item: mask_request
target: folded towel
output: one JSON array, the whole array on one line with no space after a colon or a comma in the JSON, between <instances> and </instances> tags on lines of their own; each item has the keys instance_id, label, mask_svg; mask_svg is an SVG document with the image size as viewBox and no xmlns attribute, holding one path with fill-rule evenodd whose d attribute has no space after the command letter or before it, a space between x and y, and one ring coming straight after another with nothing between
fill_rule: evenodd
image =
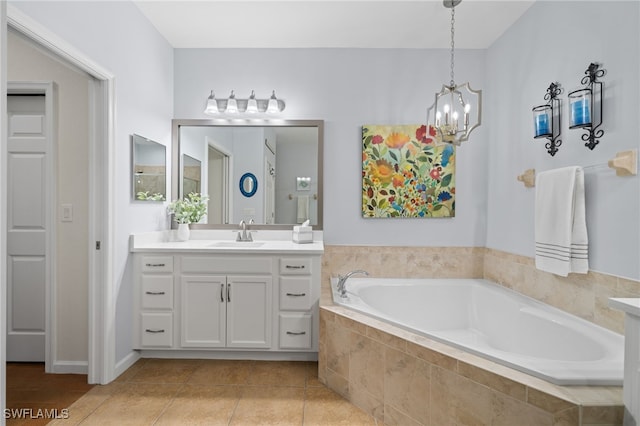
<instances>
[{"instance_id":1,"label":"folded towel","mask_svg":"<svg viewBox=\"0 0 640 426\"><path fill-rule=\"evenodd\" d=\"M297 196L297 223L302 223L309 219L309 196Z\"/></svg>"},{"instance_id":2,"label":"folded towel","mask_svg":"<svg viewBox=\"0 0 640 426\"><path fill-rule=\"evenodd\" d=\"M574 166L542 172L536 176L535 223L535 260L536 268L562 276L567 276L570 272L587 274L588 270L588 243L585 212L584 181L584 174L581 167Z\"/></svg>"}]
</instances>

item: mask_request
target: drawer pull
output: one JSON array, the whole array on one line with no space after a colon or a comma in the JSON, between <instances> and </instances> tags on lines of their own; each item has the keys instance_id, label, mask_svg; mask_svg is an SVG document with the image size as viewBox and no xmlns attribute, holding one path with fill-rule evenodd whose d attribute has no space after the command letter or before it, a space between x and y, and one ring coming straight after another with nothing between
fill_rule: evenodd
<instances>
[{"instance_id":1,"label":"drawer pull","mask_svg":"<svg viewBox=\"0 0 640 426\"><path fill-rule=\"evenodd\" d=\"M227 302L231 302L231 296L230 298L231 291L230 293L231 287L231 283L229 283L227 289Z\"/></svg>"},{"instance_id":2,"label":"drawer pull","mask_svg":"<svg viewBox=\"0 0 640 426\"><path fill-rule=\"evenodd\" d=\"M285 268L288 269L303 269L306 267L303 265L286 265Z\"/></svg>"},{"instance_id":3,"label":"drawer pull","mask_svg":"<svg viewBox=\"0 0 640 426\"><path fill-rule=\"evenodd\" d=\"M297 332L287 331L286 334L289 335L294 335L296 336L301 335L305 335L306 333L306 331Z\"/></svg>"},{"instance_id":4,"label":"drawer pull","mask_svg":"<svg viewBox=\"0 0 640 426\"><path fill-rule=\"evenodd\" d=\"M224 303L224 288L225 284L223 283L221 283L221 287L220 298L221 303Z\"/></svg>"},{"instance_id":5,"label":"drawer pull","mask_svg":"<svg viewBox=\"0 0 640 426\"><path fill-rule=\"evenodd\" d=\"M163 333L166 331L163 329L145 329L145 332L150 333Z\"/></svg>"},{"instance_id":6,"label":"drawer pull","mask_svg":"<svg viewBox=\"0 0 640 426\"><path fill-rule=\"evenodd\" d=\"M301 297L306 296L306 293L286 293L287 296L297 297Z\"/></svg>"},{"instance_id":7,"label":"drawer pull","mask_svg":"<svg viewBox=\"0 0 640 426\"><path fill-rule=\"evenodd\" d=\"M150 295L164 295L167 294L163 291L154 292L152 291L146 291L145 294Z\"/></svg>"},{"instance_id":8,"label":"drawer pull","mask_svg":"<svg viewBox=\"0 0 640 426\"><path fill-rule=\"evenodd\" d=\"M164 267L165 265L165 263L146 263L145 266L150 267Z\"/></svg>"}]
</instances>

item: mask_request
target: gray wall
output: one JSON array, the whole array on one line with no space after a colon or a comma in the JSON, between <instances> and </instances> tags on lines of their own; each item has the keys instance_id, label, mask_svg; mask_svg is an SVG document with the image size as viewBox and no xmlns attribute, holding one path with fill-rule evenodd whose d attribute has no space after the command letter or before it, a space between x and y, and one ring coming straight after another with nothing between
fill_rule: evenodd
<instances>
[{"instance_id":1,"label":"gray wall","mask_svg":"<svg viewBox=\"0 0 640 426\"><path fill-rule=\"evenodd\" d=\"M131 190L131 158L130 134L137 133L166 145L170 145L173 96L173 49L142 14L133 2L106 2L16 1L11 4L61 38L95 62L115 75L115 98L116 147L115 181L109 183L114 187L115 197L114 237L115 254L113 275L116 281L112 284L118 296L116 318L113 331L116 335L116 361L120 360L131 353L132 293L128 241L130 233L167 229L168 221L165 203L141 203L132 201ZM171 171L169 166L166 173L170 176Z\"/></svg>"},{"instance_id":2,"label":"gray wall","mask_svg":"<svg viewBox=\"0 0 640 426\"><path fill-rule=\"evenodd\" d=\"M538 2L487 51L486 124L488 129L489 173L487 215L487 247L528 256L534 256L534 189L527 189L515 178L526 169L535 168L537 172L572 165L586 166L605 163L619 151L638 149L640 142L638 119L640 28L638 2ZM604 166L585 170L585 181L591 270L640 280L640 181L638 177L616 177L613 171ZM582 131L568 129L567 93L579 87L586 68L592 61L601 62L608 73L604 77L604 135L599 145L592 151L583 146ZM543 96L551 81L558 81L566 91L562 96L562 145L554 158L547 154L542 141L533 139L532 107L544 103Z\"/></svg>"},{"instance_id":3,"label":"gray wall","mask_svg":"<svg viewBox=\"0 0 640 426\"><path fill-rule=\"evenodd\" d=\"M268 96L274 88L287 105L282 117L289 119L325 119L324 158L324 232L326 244L420 246L484 246L486 234L487 166L488 151L487 126L476 129L471 142L458 150L456 180L456 217L447 219L362 219L361 214L361 126L367 124L408 124L425 122L426 108L432 104L435 94L449 78L449 52L444 50L388 49L175 49L174 113L176 118L208 118L202 112L211 89L220 97L226 96L234 89L237 97L245 97L254 89L258 98ZM456 78L459 82L470 81L473 88L485 88L485 50L456 50Z\"/></svg>"}]
</instances>

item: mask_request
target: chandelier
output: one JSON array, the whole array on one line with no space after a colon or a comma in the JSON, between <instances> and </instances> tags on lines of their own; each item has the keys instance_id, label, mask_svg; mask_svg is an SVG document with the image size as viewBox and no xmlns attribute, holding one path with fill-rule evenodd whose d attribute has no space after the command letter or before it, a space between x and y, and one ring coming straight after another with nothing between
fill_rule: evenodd
<instances>
[{"instance_id":1,"label":"chandelier","mask_svg":"<svg viewBox=\"0 0 640 426\"><path fill-rule=\"evenodd\" d=\"M482 90L472 90L469 83L456 84L454 78L454 63L455 7L463 0L443 0L444 7L451 9L451 32L450 55L450 75L451 79L448 85L444 84L439 92L435 94L435 102L427 111L427 122L435 132L435 137L437 141L459 146L463 141L467 141L471 132L481 124Z\"/></svg>"}]
</instances>

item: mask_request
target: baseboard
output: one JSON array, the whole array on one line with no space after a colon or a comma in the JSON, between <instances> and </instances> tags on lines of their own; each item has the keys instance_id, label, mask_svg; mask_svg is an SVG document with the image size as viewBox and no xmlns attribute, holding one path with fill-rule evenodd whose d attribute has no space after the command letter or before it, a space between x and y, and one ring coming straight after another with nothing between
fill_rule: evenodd
<instances>
[{"instance_id":1,"label":"baseboard","mask_svg":"<svg viewBox=\"0 0 640 426\"><path fill-rule=\"evenodd\" d=\"M52 373L61 374L88 374L88 361L59 361L54 361L53 366Z\"/></svg>"},{"instance_id":2,"label":"baseboard","mask_svg":"<svg viewBox=\"0 0 640 426\"><path fill-rule=\"evenodd\" d=\"M137 361L141 357L139 352L133 351L116 363L115 370L115 374L114 379L121 375L123 373Z\"/></svg>"}]
</instances>

